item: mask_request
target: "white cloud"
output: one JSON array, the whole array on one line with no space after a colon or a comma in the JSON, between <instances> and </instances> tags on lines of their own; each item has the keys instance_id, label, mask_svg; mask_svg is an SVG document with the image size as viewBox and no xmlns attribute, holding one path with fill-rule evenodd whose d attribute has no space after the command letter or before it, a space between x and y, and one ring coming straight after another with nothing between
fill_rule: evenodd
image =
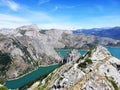
<instances>
[{"instance_id":1,"label":"white cloud","mask_svg":"<svg viewBox=\"0 0 120 90\"><path fill-rule=\"evenodd\" d=\"M60 9L70 9L79 7L81 5L74 5L76 6L70 5L72 6L64 5L58 5L54 7L52 11L56 11Z\"/></svg>"},{"instance_id":2,"label":"white cloud","mask_svg":"<svg viewBox=\"0 0 120 90\"><path fill-rule=\"evenodd\" d=\"M30 23L27 19L15 16L12 15L0 14L0 28L12 28L20 26L26 24L30 24Z\"/></svg>"},{"instance_id":3,"label":"white cloud","mask_svg":"<svg viewBox=\"0 0 120 90\"><path fill-rule=\"evenodd\" d=\"M51 22L53 19L53 17L52 17L46 13L45 12L35 11L27 11L28 15L26 16L32 21L36 21L45 22L46 21Z\"/></svg>"},{"instance_id":4,"label":"white cloud","mask_svg":"<svg viewBox=\"0 0 120 90\"><path fill-rule=\"evenodd\" d=\"M81 26L85 28L95 28L108 27L120 26L120 17L119 19L120 15L104 15L106 16L102 16L90 17L86 18L80 21L83 23L79 23L80 25ZM87 21L87 22L86 23L86 21Z\"/></svg>"},{"instance_id":5,"label":"white cloud","mask_svg":"<svg viewBox=\"0 0 120 90\"><path fill-rule=\"evenodd\" d=\"M5 21L18 22L26 22L29 21L23 18L11 15L1 14L0 15L0 21Z\"/></svg>"},{"instance_id":6,"label":"white cloud","mask_svg":"<svg viewBox=\"0 0 120 90\"><path fill-rule=\"evenodd\" d=\"M50 2L50 0L39 0L39 4L42 4Z\"/></svg>"},{"instance_id":7,"label":"white cloud","mask_svg":"<svg viewBox=\"0 0 120 90\"><path fill-rule=\"evenodd\" d=\"M16 11L20 8L19 4L18 4L12 0L1 0L2 4L8 7L12 10Z\"/></svg>"},{"instance_id":8,"label":"white cloud","mask_svg":"<svg viewBox=\"0 0 120 90\"><path fill-rule=\"evenodd\" d=\"M56 23L50 23L46 24L38 24L39 28L44 29L56 29L69 30L81 29L81 27L80 26L76 26L71 24L66 23L68 24L64 23L62 24Z\"/></svg>"}]
</instances>

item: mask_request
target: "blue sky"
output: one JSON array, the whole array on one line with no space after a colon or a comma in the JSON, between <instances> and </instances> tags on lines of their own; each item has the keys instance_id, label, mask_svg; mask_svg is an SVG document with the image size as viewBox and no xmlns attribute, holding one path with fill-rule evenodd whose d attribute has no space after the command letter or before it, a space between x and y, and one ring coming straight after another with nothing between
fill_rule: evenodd
<instances>
[{"instance_id":1,"label":"blue sky","mask_svg":"<svg viewBox=\"0 0 120 90\"><path fill-rule=\"evenodd\" d=\"M120 0L0 0L0 28L15 28L24 25L32 24L36 24L41 28L50 28L69 29L88 28L107 27L120 26Z\"/></svg>"}]
</instances>

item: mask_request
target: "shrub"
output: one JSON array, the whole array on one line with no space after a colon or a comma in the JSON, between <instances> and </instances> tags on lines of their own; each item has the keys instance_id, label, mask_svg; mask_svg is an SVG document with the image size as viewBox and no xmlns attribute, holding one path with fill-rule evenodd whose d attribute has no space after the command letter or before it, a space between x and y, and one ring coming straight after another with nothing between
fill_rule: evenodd
<instances>
[{"instance_id":1,"label":"shrub","mask_svg":"<svg viewBox=\"0 0 120 90\"><path fill-rule=\"evenodd\" d=\"M110 79L106 76L105 76L107 80L111 83L114 88L114 90L119 90L117 85L115 81L111 79Z\"/></svg>"},{"instance_id":2,"label":"shrub","mask_svg":"<svg viewBox=\"0 0 120 90\"><path fill-rule=\"evenodd\" d=\"M7 90L9 89L5 86L0 86L0 90Z\"/></svg>"},{"instance_id":3,"label":"shrub","mask_svg":"<svg viewBox=\"0 0 120 90\"><path fill-rule=\"evenodd\" d=\"M78 64L78 67L85 68L87 67L85 62Z\"/></svg>"},{"instance_id":4,"label":"shrub","mask_svg":"<svg viewBox=\"0 0 120 90\"><path fill-rule=\"evenodd\" d=\"M23 35L25 35L26 30L22 30L19 32Z\"/></svg>"},{"instance_id":5,"label":"shrub","mask_svg":"<svg viewBox=\"0 0 120 90\"><path fill-rule=\"evenodd\" d=\"M117 84L116 85L115 81L111 80L109 80L113 86L114 88L114 90L119 90Z\"/></svg>"},{"instance_id":6,"label":"shrub","mask_svg":"<svg viewBox=\"0 0 120 90\"><path fill-rule=\"evenodd\" d=\"M85 68L87 67L87 64L92 64L93 63L91 59L87 59L82 63L78 64L78 67Z\"/></svg>"},{"instance_id":7,"label":"shrub","mask_svg":"<svg viewBox=\"0 0 120 90\"><path fill-rule=\"evenodd\" d=\"M93 63L91 59L86 59L85 62L89 63L87 64L92 64Z\"/></svg>"}]
</instances>

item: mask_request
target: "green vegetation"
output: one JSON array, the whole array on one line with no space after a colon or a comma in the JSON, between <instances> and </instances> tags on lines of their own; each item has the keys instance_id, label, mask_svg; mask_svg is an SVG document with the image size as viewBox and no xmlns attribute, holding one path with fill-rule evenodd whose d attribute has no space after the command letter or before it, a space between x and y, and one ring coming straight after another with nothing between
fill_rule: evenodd
<instances>
[{"instance_id":1,"label":"green vegetation","mask_svg":"<svg viewBox=\"0 0 120 90\"><path fill-rule=\"evenodd\" d=\"M53 75L53 71L46 79L45 82L48 83L49 79L50 81Z\"/></svg>"},{"instance_id":2,"label":"green vegetation","mask_svg":"<svg viewBox=\"0 0 120 90\"><path fill-rule=\"evenodd\" d=\"M76 63L78 63L80 59L81 58L77 59Z\"/></svg>"},{"instance_id":3,"label":"green vegetation","mask_svg":"<svg viewBox=\"0 0 120 90\"><path fill-rule=\"evenodd\" d=\"M2 77L0 79L0 83L3 84L6 82L6 79ZM0 71L0 73L1 73L1 72ZM2 73L2 75L3 75L3 74Z\"/></svg>"},{"instance_id":4,"label":"green vegetation","mask_svg":"<svg viewBox=\"0 0 120 90\"><path fill-rule=\"evenodd\" d=\"M89 50L85 55L85 56L88 55L88 57L91 57L92 52L93 48Z\"/></svg>"},{"instance_id":5,"label":"green vegetation","mask_svg":"<svg viewBox=\"0 0 120 90\"><path fill-rule=\"evenodd\" d=\"M1 75L4 75L5 74L5 70L8 70L9 65L12 61L12 59L9 53L7 53L0 51L0 71ZM0 82L4 83L4 80L0 80Z\"/></svg>"},{"instance_id":6,"label":"green vegetation","mask_svg":"<svg viewBox=\"0 0 120 90\"><path fill-rule=\"evenodd\" d=\"M61 78L60 76L59 80L63 80L62 76Z\"/></svg>"},{"instance_id":7,"label":"green vegetation","mask_svg":"<svg viewBox=\"0 0 120 90\"><path fill-rule=\"evenodd\" d=\"M9 53L3 53L1 50L0 52L0 64L6 65L12 61L12 60Z\"/></svg>"},{"instance_id":8,"label":"green vegetation","mask_svg":"<svg viewBox=\"0 0 120 90\"><path fill-rule=\"evenodd\" d=\"M115 81L111 80L110 81L113 86L115 90L119 90L117 84L116 85Z\"/></svg>"},{"instance_id":9,"label":"green vegetation","mask_svg":"<svg viewBox=\"0 0 120 90\"><path fill-rule=\"evenodd\" d=\"M40 30L39 32L43 34L45 34L47 30Z\"/></svg>"},{"instance_id":10,"label":"green vegetation","mask_svg":"<svg viewBox=\"0 0 120 90\"><path fill-rule=\"evenodd\" d=\"M119 90L119 89L116 83L113 79L110 79L106 76L105 76L107 80L111 83L114 88L114 90Z\"/></svg>"},{"instance_id":11,"label":"green vegetation","mask_svg":"<svg viewBox=\"0 0 120 90\"><path fill-rule=\"evenodd\" d=\"M9 89L5 86L0 86L0 90L7 90Z\"/></svg>"},{"instance_id":12,"label":"green vegetation","mask_svg":"<svg viewBox=\"0 0 120 90\"><path fill-rule=\"evenodd\" d=\"M82 64L81 62L78 66L78 67L85 68L87 67L87 65L84 61Z\"/></svg>"},{"instance_id":13,"label":"green vegetation","mask_svg":"<svg viewBox=\"0 0 120 90\"><path fill-rule=\"evenodd\" d=\"M23 36L25 34L26 30L20 30L20 32Z\"/></svg>"},{"instance_id":14,"label":"green vegetation","mask_svg":"<svg viewBox=\"0 0 120 90\"><path fill-rule=\"evenodd\" d=\"M80 59L84 59L84 57L82 56L75 62L78 63Z\"/></svg>"},{"instance_id":15,"label":"green vegetation","mask_svg":"<svg viewBox=\"0 0 120 90\"><path fill-rule=\"evenodd\" d=\"M77 65L79 66L77 67L86 68L88 64L92 64L93 63L91 59L86 59L85 61Z\"/></svg>"},{"instance_id":16,"label":"green vegetation","mask_svg":"<svg viewBox=\"0 0 120 90\"><path fill-rule=\"evenodd\" d=\"M91 59L86 59L85 62L89 64L92 64L93 63Z\"/></svg>"},{"instance_id":17,"label":"green vegetation","mask_svg":"<svg viewBox=\"0 0 120 90\"><path fill-rule=\"evenodd\" d=\"M0 41L2 41L6 39L6 36L2 34L0 34Z\"/></svg>"},{"instance_id":18,"label":"green vegetation","mask_svg":"<svg viewBox=\"0 0 120 90\"><path fill-rule=\"evenodd\" d=\"M54 74L53 71L50 75L49 74L45 80L45 84L44 85L40 85L38 89L39 90L46 90L46 87L47 89L48 90L49 90L47 87L48 85L48 83L52 78Z\"/></svg>"},{"instance_id":19,"label":"green vegetation","mask_svg":"<svg viewBox=\"0 0 120 90\"><path fill-rule=\"evenodd\" d=\"M93 43L89 44L86 45L90 48L94 48L95 46L95 44Z\"/></svg>"}]
</instances>

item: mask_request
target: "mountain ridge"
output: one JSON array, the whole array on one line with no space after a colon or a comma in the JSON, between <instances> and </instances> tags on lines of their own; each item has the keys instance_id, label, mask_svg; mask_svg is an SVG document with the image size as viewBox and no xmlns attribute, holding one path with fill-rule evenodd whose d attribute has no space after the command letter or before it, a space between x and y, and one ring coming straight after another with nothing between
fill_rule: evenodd
<instances>
[{"instance_id":1,"label":"mountain ridge","mask_svg":"<svg viewBox=\"0 0 120 90\"><path fill-rule=\"evenodd\" d=\"M82 29L78 30L80 29L76 30L73 30L73 33L76 34L82 33L87 34L98 36L102 37L106 37L118 40L120 40L120 26L116 26L116 27L102 28L98 28L86 29Z\"/></svg>"},{"instance_id":2,"label":"mountain ridge","mask_svg":"<svg viewBox=\"0 0 120 90\"><path fill-rule=\"evenodd\" d=\"M74 62L70 61L72 62L67 63L54 71L53 74L49 74L46 78L39 82L42 82L38 84L38 87L37 84L34 88L45 90L69 90L67 89L72 90L106 90L106 89L113 90L119 90L120 88L120 84L119 82L120 78L120 74L119 70L120 70L117 65L120 65L120 60L119 60L111 55L107 50L107 49L101 46L96 46L98 47L91 50L90 49L86 55L84 55L84 58L79 58L76 63L74 60ZM59 74L60 76L54 80L55 77L57 77L56 74L60 73L58 72L59 70L63 71L62 74ZM65 72L63 67L68 67L70 66L70 68L68 68ZM71 63L73 63L72 66L68 65ZM83 64L87 66L84 66L83 68ZM28 89L31 90L31 89L32 88ZM114 70L114 74L113 72ZM47 78L47 82L46 80ZM52 78L49 78L50 77Z\"/></svg>"}]
</instances>

